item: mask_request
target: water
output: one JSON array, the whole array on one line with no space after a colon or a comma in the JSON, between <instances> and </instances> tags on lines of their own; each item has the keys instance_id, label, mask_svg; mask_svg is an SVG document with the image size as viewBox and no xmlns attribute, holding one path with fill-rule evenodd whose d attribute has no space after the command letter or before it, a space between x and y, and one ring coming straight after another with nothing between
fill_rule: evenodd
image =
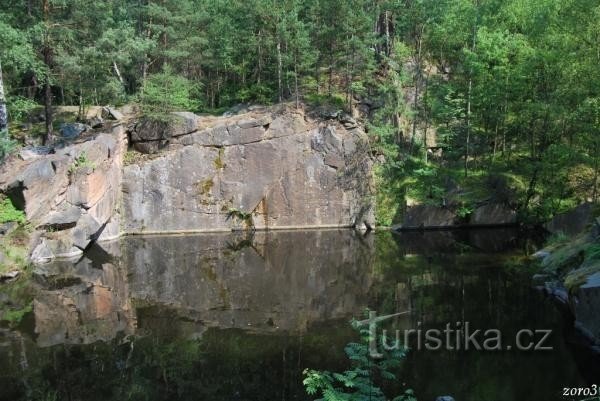
<instances>
[{"instance_id":1,"label":"water","mask_svg":"<svg viewBox=\"0 0 600 401\"><path fill-rule=\"evenodd\" d=\"M0 400L308 400L301 382L304 368L343 370L349 365L342 348L357 337L347 322L353 317L361 318L367 307L382 314L408 310L412 313L394 319L387 325L387 329L442 328L449 322L468 322L477 329L498 328L509 338L519 329L554 329L549 343L554 350L541 352L500 351L492 352L411 350L399 370L400 383L385 389L391 392L412 388L420 400L433 400L437 395L451 394L459 401L563 400L562 387L588 385L598 366L585 351L570 343L571 324L545 296L531 289L523 257L534 248L535 242L509 230L484 230L401 234L381 233L364 237L351 231L330 230L187 236L128 237L114 243L94 247L77 263L59 262L38 268L34 274L33 309L16 328L0 331ZM410 346L416 349L416 338L411 338Z\"/></svg>"}]
</instances>

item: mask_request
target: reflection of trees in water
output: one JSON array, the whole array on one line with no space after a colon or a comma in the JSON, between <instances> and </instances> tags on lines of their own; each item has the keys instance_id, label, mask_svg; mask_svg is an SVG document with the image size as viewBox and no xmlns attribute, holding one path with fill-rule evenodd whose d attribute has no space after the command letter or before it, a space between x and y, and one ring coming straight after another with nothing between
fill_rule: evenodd
<instances>
[{"instance_id":1,"label":"reflection of trees in water","mask_svg":"<svg viewBox=\"0 0 600 401\"><path fill-rule=\"evenodd\" d=\"M150 336L129 340L121 339L90 345L61 345L37 350L27 369L22 372L13 372L20 378L11 383L10 392L3 392L0 399L13 400L122 400L126 399L157 400L169 399L198 400L262 399L266 396L282 399L304 399L305 395L301 380L303 369L314 364L333 369L343 366L343 344L355 338L347 322L340 322L336 328L316 329L302 336L273 336L253 335L237 330L209 330L202 339L192 340Z\"/></svg>"}]
</instances>

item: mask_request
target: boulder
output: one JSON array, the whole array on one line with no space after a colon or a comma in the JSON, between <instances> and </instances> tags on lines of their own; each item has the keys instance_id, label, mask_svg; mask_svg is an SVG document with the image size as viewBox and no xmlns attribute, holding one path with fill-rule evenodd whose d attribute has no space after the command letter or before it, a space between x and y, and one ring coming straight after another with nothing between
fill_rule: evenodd
<instances>
[{"instance_id":1,"label":"boulder","mask_svg":"<svg viewBox=\"0 0 600 401\"><path fill-rule=\"evenodd\" d=\"M200 117L192 113L185 112L172 113L171 117L160 120L148 118L143 119L137 123L133 131L131 131L131 140L135 149L140 152L148 154L155 153L169 144L171 139L187 135L196 132Z\"/></svg>"},{"instance_id":2,"label":"boulder","mask_svg":"<svg viewBox=\"0 0 600 401\"><path fill-rule=\"evenodd\" d=\"M52 148L45 146L37 146L35 147L31 146L21 149L19 152L19 156L21 159L26 161L50 154L55 152Z\"/></svg>"},{"instance_id":3,"label":"boulder","mask_svg":"<svg viewBox=\"0 0 600 401\"><path fill-rule=\"evenodd\" d=\"M476 208L469 218L469 224L476 226L493 226L514 225L517 221L516 211L501 203L487 203Z\"/></svg>"},{"instance_id":4,"label":"boulder","mask_svg":"<svg viewBox=\"0 0 600 401\"><path fill-rule=\"evenodd\" d=\"M126 147L126 138L123 126L115 126L112 133L100 133L94 137L87 137L77 143L71 143L56 148L55 152L28 159L10 158L0 169L0 190L9 197L17 208L25 211L27 218L36 229L32 234L29 247L31 260L37 263L43 263L56 258L67 258L76 257L100 236L103 228L117 211L122 170L122 160Z\"/></svg>"},{"instance_id":5,"label":"boulder","mask_svg":"<svg viewBox=\"0 0 600 401\"><path fill-rule=\"evenodd\" d=\"M47 229L60 230L73 227L75 226L81 215L82 211L79 207L73 206L67 206L60 210L50 213L41 225L43 227Z\"/></svg>"},{"instance_id":6,"label":"boulder","mask_svg":"<svg viewBox=\"0 0 600 401\"><path fill-rule=\"evenodd\" d=\"M600 322L598 318L598 311L600 307L600 272L596 272L586 278L584 283L576 290L575 297L572 297L571 304L576 321L576 325L585 329L584 332L587 333L592 340L600 344Z\"/></svg>"},{"instance_id":7,"label":"boulder","mask_svg":"<svg viewBox=\"0 0 600 401\"><path fill-rule=\"evenodd\" d=\"M403 222L399 228L402 229L438 228L450 227L454 225L457 217L453 211L447 208L430 205L418 205L408 208L404 216Z\"/></svg>"},{"instance_id":8,"label":"boulder","mask_svg":"<svg viewBox=\"0 0 600 401\"><path fill-rule=\"evenodd\" d=\"M104 107L102 110L101 116L103 119L120 121L124 119L124 115L118 110L116 108L110 107Z\"/></svg>"},{"instance_id":9,"label":"boulder","mask_svg":"<svg viewBox=\"0 0 600 401\"><path fill-rule=\"evenodd\" d=\"M87 121L89 126L93 128L101 128L103 127L104 121L102 117L98 116L94 116Z\"/></svg>"},{"instance_id":10,"label":"boulder","mask_svg":"<svg viewBox=\"0 0 600 401\"><path fill-rule=\"evenodd\" d=\"M85 250L91 242L96 240L100 234L103 227L98 221L88 214L84 214L78 222L72 233L73 243L74 246L82 250Z\"/></svg>"},{"instance_id":11,"label":"boulder","mask_svg":"<svg viewBox=\"0 0 600 401\"><path fill-rule=\"evenodd\" d=\"M590 202L582 204L567 212L555 216L554 218L544 225L545 229L554 234L558 233L562 233L568 236L574 236L584 231L589 224L593 222L593 214L594 204Z\"/></svg>"},{"instance_id":12,"label":"boulder","mask_svg":"<svg viewBox=\"0 0 600 401\"><path fill-rule=\"evenodd\" d=\"M1 224L0 225L0 235L7 235L14 231L18 226L19 225L17 222L11 221L13 222L8 222Z\"/></svg>"},{"instance_id":13,"label":"boulder","mask_svg":"<svg viewBox=\"0 0 600 401\"><path fill-rule=\"evenodd\" d=\"M78 137L87 130L91 128L87 125L80 123L64 123L60 125L60 133L63 138L69 139L73 139Z\"/></svg>"}]
</instances>

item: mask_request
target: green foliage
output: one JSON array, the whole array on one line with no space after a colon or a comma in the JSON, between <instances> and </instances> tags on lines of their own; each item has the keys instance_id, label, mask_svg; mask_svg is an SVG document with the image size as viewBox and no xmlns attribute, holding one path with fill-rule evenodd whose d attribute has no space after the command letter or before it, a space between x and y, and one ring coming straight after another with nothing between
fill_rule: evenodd
<instances>
[{"instance_id":1,"label":"green foliage","mask_svg":"<svg viewBox=\"0 0 600 401\"><path fill-rule=\"evenodd\" d=\"M546 246L553 246L557 245L562 244L568 241L569 237L561 231L551 235L546 241Z\"/></svg>"},{"instance_id":2,"label":"green foliage","mask_svg":"<svg viewBox=\"0 0 600 401\"><path fill-rule=\"evenodd\" d=\"M31 112L40 107L35 101L29 98L17 95L16 96L12 96L7 99L7 105L10 118L14 122L19 122L23 121Z\"/></svg>"},{"instance_id":3,"label":"green foliage","mask_svg":"<svg viewBox=\"0 0 600 401\"><path fill-rule=\"evenodd\" d=\"M26 223L26 217L24 212L20 210L16 209L9 198L5 198L0 201L0 224L11 222L16 222L22 225Z\"/></svg>"},{"instance_id":4,"label":"green foliage","mask_svg":"<svg viewBox=\"0 0 600 401\"><path fill-rule=\"evenodd\" d=\"M598 48L600 6L592 0L514 0L485 2L424 0L407 2L353 0L303 1L297 0L232 2L224 0L106 1L50 1L47 9L37 5L16 7L8 0L0 0L0 57L11 120L20 120L33 106L46 100L43 85L51 84L49 101L79 106L122 103L136 98L145 113L164 120L170 111L181 110L222 112L236 103L270 103L281 100L305 101L309 105L353 112L358 105L371 105L367 121L372 149L382 163L378 175L378 223L388 225L399 218L407 200L438 205L448 197L448 177L465 192L462 201L470 204L498 191L485 184L486 178L505 175L508 189L501 200L514 206L525 220L536 223L586 200L598 201L600 194L600 79ZM0 157L15 147L8 135L0 136Z\"/></svg>"},{"instance_id":5,"label":"green foliage","mask_svg":"<svg viewBox=\"0 0 600 401\"><path fill-rule=\"evenodd\" d=\"M87 168L95 169L96 167L95 163L88 159L86 152L81 152L79 156L75 158L75 159L71 165L69 166L68 173L71 174L75 173L76 171L80 169Z\"/></svg>"},{"instance_id":6,"label":"green foliage","mask_svg":"<svg viewBox=\"0 0 600 401\"><path fill-rule=\"evenodd\" d=\"M461 205L456 211L457 216L463 219L467 218L474 210L472 207L464 205Z\"/></svg>"},{"instance_id":7,"label":"green foliage","mask_svg":"<svg viewBox=\"0 0 600 401\"><path fill-rule=\"evenodd\" d=\"M0 161L6 157L9 154L17 147L17 143L10 136L8 130L0 131Z\"/></svg>"},{"instance_id":8,"label":"green foliage","mask_svg":"<svg viewBox=\"0 0 600 401\"><path fill-rule=\"evenodd\" d=\"M33 303L31 302L24 307L17 309L6 309L2 315L1 320L8 322L11 326L15 326L19 324L25 315L33 311Z\"/></svg>"},{"instance_id":9,"label":"green foliage","mask_svg":"<svg viewBox=\"0 0 600 401\"><path fill-rule=\"evenodd\" d=\"M143 110L146 114L155 115L162 115L174 111L198 110L198 101L193 98L197 89L194 84L184 77L174 73L170 66L165 65L162 72L153 74L149 76L140 96L140 102Z\"/></svg>"},{"instance_id":10,"label":"green foliage","mask_svg":"<svg viewBox=\"0 0 600 401\"><path fill-rule=\"evenodd\" d=\"M373 359L368 348L371 340L369 330L360 328L355 320L352 325L360 334L361 341L349 343L345 348L345 353L351 364L351 368L343 372L334 372L305 369L303 383L307 392L311 396L320 395L319 400L334 401L385 401L389 399L384 394L378 382L397 381L395 370L407 353L405 348L388 350L383 347L383 339L380 335L376 340L380 350L384 350L382 358ZM417 401L411 389L392 399L395 401Z\"/></svg>"},{"instance_id":11,"label":"green foliage","mask_svg":"<svg viewBox=\"0 0 600 401\"><path fill-rule=\"evenodd\" d=\"M246 229L253 229L254 227L253 216L253 212L245 212L236 208L230 208L227 212L227 219L236 219L244 223Z\"/></svg>"}]
</instances>

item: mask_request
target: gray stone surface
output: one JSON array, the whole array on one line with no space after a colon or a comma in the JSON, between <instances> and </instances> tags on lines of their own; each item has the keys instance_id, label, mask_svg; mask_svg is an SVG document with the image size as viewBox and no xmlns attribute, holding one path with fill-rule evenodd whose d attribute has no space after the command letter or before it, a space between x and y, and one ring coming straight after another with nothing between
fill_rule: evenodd
<instances>
[{"instance_id":1,"label":"gray stone surface","mask_svg":"<svg viewBox=\"0 0 600 401\"><path fill-rule=\"evenodd\" d=\"M82 209L76 206L68 205L61 210L59 210L49 213L47 217L41 225L46 228L57 229L69 228L75 225L79 219L82 213Z\"/></svg>"},{"instance_id":2,"label":"gray stone surface","mask_svg":"<svg viewBox=\"0 0 600 401\"><path fill-rule=\"evenodd\" d=\"M587 277L586 282L578 288L575 297L571 297L571 304L576 321L580 327L585 328L585 332L594 340L600 344L600 322L598 318L598 311L600 308L600 272Z\"/></svg>"},{"instance_id":3,"label":"gray stone surface","mask_svg":"<svg viewBox=\"0 0 600 401\"><path fill-rule=\"evenodd\" d=\"M63 123L60 127L60 133L62 137L70 139L77 138L90 127L86 125L81 123Z\"/></svg>"},{"instance_id":4,"label":"gray stone surface","mask_svg":"<svg viewBox=\"0 0 600 401\"><path fill-rule=\"evenodd\" d=\"M403 222L399 228L404 229L431 228L449 227L454 225L457 217L453 211L449 209L430 205L416 205L407 210L404 216Z\"/></svg>"},{"instance_id":5,"label":"gray stone surface","mask_svg":"<svg viewBox=\"0 0 600 401\"><path fill-rule=\"evenodd\" d=\"M94 241L98 238L103 228L117 211L121 187L122 163L123 154L126 148L126 137L123 128L119 126L110 133L102 133L93 138L57 149L52 153L29 159L13 158L7 161L0 170L0 191L8 195L16 207L25 211L27 218L37 230L32 237L37 239L30 246L32 260L37 263L47 262L55 258L67 258L76 257ZM76 160L85 154L85 164Z\"/></svg>"},{"instance_id":6,"label":"gray stone surface","mask_svg":"<svg viewBox=\"0 0 600 401\"><path fill-rule=\"evenodd\" d=\"M175 113L174 118L163 121L144 120L131 125L130 137L135 148L146 147L147 153L159 152L151 157L138 157L135 164L122 167L127 137L122 124L114 124L114 132L85 137L79 142L56 148L53 153L30 158L11 158L0 170L0 191L8 195L17 208L24 210L28 219L38 230L30 248L32 261L43 262L57 258L77 257L95 241L113 239L123 233L228 231L251 227L258 228L356 227L363 230L374 227L372 164L366 134L358 128L348 130L338 121L313 120L300 111L282 105L269 108L257 108L231 117L197 116L192 113Z\"/></svg>"},{"instance_id":7,"label":"gray stone surface","mask_svg":"<svg viewBox=\"0 0 600 401\"><path fill-rule=\"evenodd\" d=\"M211 119L210 126L202 126L203 120L198 118L198 130L190 134L181 135L156 158L124 168L122 225L125 232L133 233L154 232L228 230L242 227L240 222L230 216L230 211L236 209L253 215L253 223L256 228L308 227L329 226L375 226L372 199L373 189L371 173L372 162L367 153L366 135L360 130L347 131L341 124L308 122L302 114L296 111L278 112L265 111L228 118ZM147 143L156 142L156 138L174 138L163 129L135 137L139 140L151 138Z\"/></svg>"},{"instance_id":8,"label":"gray stone surface","mask_svg":"<svg viewBox=\"0 0 600 401\"><path fill-rule=\"evenodd\" d=\"M593 203L587 202L582 204L567 212L557 215L544 226L548 231L554 234L561 232L566 235L573 236L578 234L584 231L588 225L592 223L593 217L593 210L594 206Z\"/></svg>"},{"instance_id":9,"label":"gray stone surface","mask_svg":"<svg viewBox=\"0 0 600 401\"><path fill-rule=\"evenodd\" d=\"M497 203L487 203L476 208L470 217L469 222L470 225L488 225L492 226L497 225L509 225L516 224L517 220L516 211L503 204Z\"/></svg>"}]
</instances>

